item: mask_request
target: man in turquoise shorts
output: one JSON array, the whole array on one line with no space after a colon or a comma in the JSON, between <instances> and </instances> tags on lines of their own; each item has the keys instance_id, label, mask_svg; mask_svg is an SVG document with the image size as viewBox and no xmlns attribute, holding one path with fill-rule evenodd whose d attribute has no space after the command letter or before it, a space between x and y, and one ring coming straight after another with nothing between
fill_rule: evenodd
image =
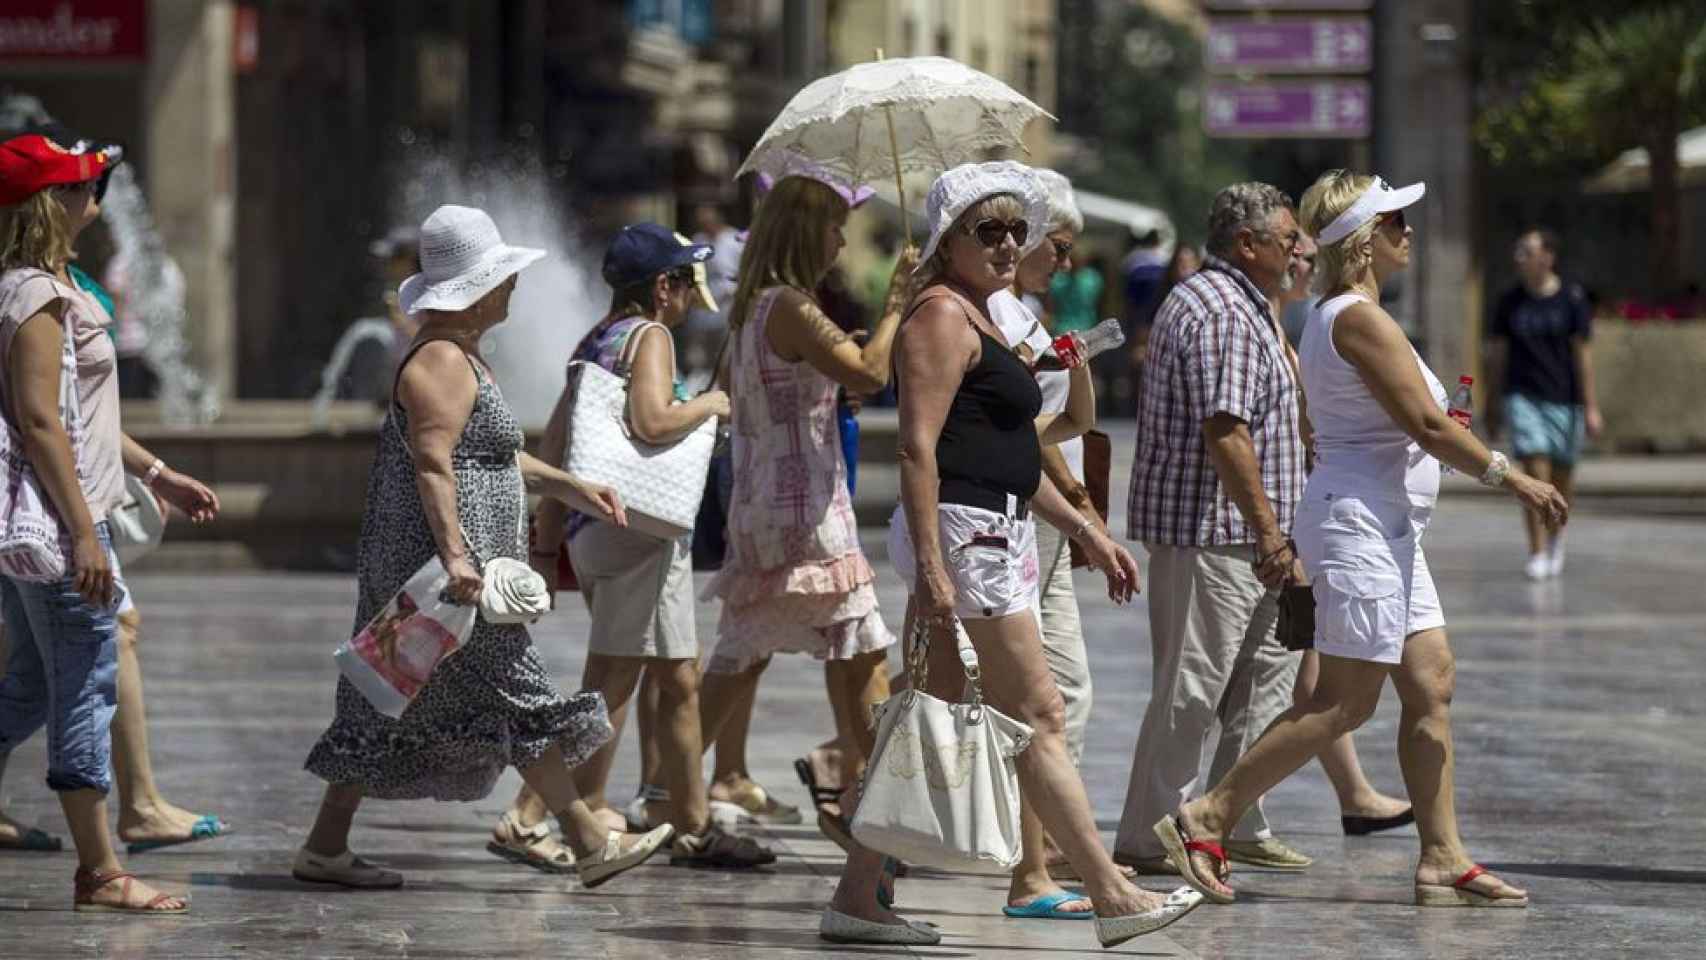
<instances>
[{"instance_id":1,"label":"man in turquoise shorts","mask_svg":"<svg viewBox=\"0 0 1706 960\"><path fill-rule=\"evenodd\" d=\"M1563 281L1555 270L1559 243L1553 232L1536 227L1519 236L1513 257L1521 281L1498 300L1488 333L1504 357L1503 395L1505 418L1515 455L1529 475L1553 483L1567 500L1572 500L1572 478L1584 436L1597 436L1603 424L1596 399L1590 354L1591 308L1582 286ZM1535 581L1560 575L1564 564L1563 530L1550 535L1539 522L1526 518L1530 554L1524 573Z\"/></svg>"}]
</instances>

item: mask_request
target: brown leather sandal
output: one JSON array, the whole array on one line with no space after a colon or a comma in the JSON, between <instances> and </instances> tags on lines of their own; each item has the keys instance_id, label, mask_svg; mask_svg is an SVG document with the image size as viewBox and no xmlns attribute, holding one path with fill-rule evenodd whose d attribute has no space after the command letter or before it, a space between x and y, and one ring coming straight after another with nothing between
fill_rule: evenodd
<instances>
[{"instance_id":1,"label":"brown leather sandal","mask_svg":"<svg viewBox=\"0 0 1706 960\"><path fill-rule=\"evenodd\" d=\"M79 866L74 879L74 910L78 912L106 912L168 916L186 914L189 908L187 900L167 893L160 893L143 903L133 902L130 897L134 874L126 871L103 873ZM115 904L97 903L93 898L95 892L112 883L123 881L120 902ZM170 902L178 902L176 907L163 906Z\"/></svg>"}]
</instances>

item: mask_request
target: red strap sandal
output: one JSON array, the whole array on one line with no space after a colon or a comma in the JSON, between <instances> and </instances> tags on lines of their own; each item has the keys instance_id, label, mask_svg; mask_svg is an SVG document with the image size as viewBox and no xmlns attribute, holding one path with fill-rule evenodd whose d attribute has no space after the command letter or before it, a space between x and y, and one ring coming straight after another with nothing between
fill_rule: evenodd
<instances>
[{"instance_id":1,"label":"red strap sandal","mask_svg":"<svg viewBox=\"0 0 1706 960\"><path fill-rule=\"evenodd\" d=\"M156 915L180 915L188 912L188 904L172 894L160 893L143 903L136 903L131 900L132 885L135 880L134 874L126 871L101 872L80 866L74 877L74 910L78 912L107 912ZM123 883L119 902L114 904L98 903L93 900L94 892L118 880ZM174 907L162 906L174 900L179 904Z\"/></svg>"}]
</instances>

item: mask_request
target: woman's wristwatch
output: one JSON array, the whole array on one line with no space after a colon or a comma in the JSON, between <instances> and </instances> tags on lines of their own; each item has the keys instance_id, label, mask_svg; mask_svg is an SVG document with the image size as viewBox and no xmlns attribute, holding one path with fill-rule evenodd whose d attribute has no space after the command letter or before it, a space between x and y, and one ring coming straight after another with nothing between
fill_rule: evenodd
<instances>
[{"instance_id":1,"label":"woman's wristwatch","mask_svg":"<svg viewBox=\"0 0 1706 960\"><path fill-rule=\"evenodd\" d=\"M1495 488L1501 486L1507 478L1511 468L1508 458L1502 452L1492 452L1489 464L1479 480L1482 485Z\"/></svg>"},{"instance_id":2,"label":"woman's wristwatch","mask_svg":"<svg viewBox=\"0 0 1706 960\"><path fill-rule=\"evenodd\" d=\"M144 474L141 479L145 487L151 487L167 467L162 459L156 458Z\"/></svg>"}]
</instances>

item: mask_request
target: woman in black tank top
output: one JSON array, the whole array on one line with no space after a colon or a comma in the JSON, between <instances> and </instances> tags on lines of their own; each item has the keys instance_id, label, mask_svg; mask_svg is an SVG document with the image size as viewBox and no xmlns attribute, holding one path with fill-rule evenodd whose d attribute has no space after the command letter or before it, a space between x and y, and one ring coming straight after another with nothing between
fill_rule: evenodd
<instances>
[{"instance_id":1,"label":"woman in black tank top","mask_svg":"<svg viewBox=\"0 0 1706 960\"><path fill-rule=\"evenodd\" d=\"M928 219L939 226L924 251L929 279L902 325L895 351L901 437L902 503L891 533L891 555L904 578L915 568L904 636L912 640L914 622L928 625L930 694L958 701L964 679L952 628L957 615L978 653L985 698L993 707L1033 727L1034 739L1016 761L1025 805L1023 858L1013 872L1006 904L1010 915L1056 917L1095 911L1097 936L1107 946L1162 927L1195 906L1195 893L1168 900L1130 884L1102 845L1082 783L1066 752L1062 700L1044 656L1034 604L1037 565L1031 509L1079 542L1107 577L1110 597L1122 603L1136 590L1138 570L1130 554L1082 517L1042 474L1038 426L1042 395L1027 365L1012 352L987 313L988 296L1010 285L1027 239L1041 240L1047 202L1028 168L1005 162L959 166L939 178L928 199ZM852 855L824 922L824 934L868 942L911 943L903 922L876 903L883 874L881 856L861 849ZM1086 896L1070 895L1048 877L1044 827L1085 881Z\"/></svg>"}]
</instances>

